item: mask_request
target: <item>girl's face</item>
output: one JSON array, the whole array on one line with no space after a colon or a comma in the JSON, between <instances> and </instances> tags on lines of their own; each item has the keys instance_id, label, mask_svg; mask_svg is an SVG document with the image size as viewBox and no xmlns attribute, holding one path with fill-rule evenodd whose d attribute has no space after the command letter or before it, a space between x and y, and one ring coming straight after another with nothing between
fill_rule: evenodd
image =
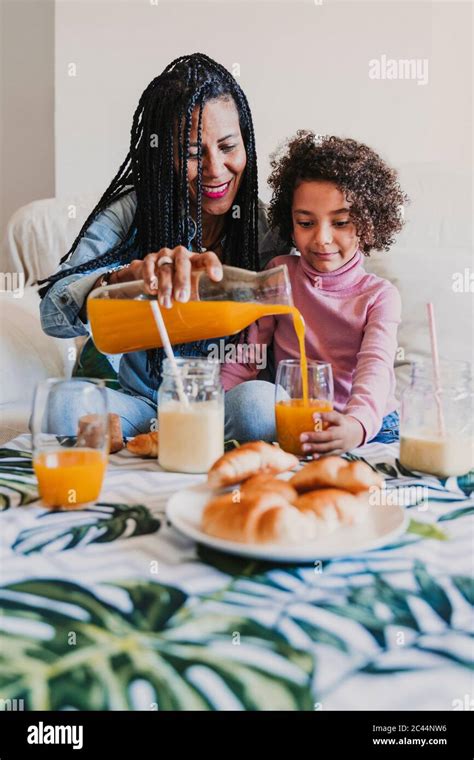
<instances>
[{"instance_id":1,"label":"girl's face","mask_svg":"<svg viewBox=\"0 0 474 760\"><path fill-rule=\"evenodd\" d=\"M333 183L325 181L302 181L294 188L292 210L293 232L295 246L307 262L315 269L323 273L331 272L337 270L353 257L357 249L359 241L354 223L350 219L349 213L350 205L341 191Z\"/></svg>"},{"instance_id":2,"label":"girl's face","mask_svg":"<svg viewBox=\"0 0 474 760\"><path fill-rule=\"evenodd\" d=\"M231 209L237 194L244 172L247 159L245 147L242 137L237 109L231 97L207 101L202 112L202 212L212 215L224 215ZM193 111L190 138L190 149L188 157L188 170L190 201L194 207L197 203L197 184L198 166L197 153L199 108Z\"/></svg>"}]
</instances>

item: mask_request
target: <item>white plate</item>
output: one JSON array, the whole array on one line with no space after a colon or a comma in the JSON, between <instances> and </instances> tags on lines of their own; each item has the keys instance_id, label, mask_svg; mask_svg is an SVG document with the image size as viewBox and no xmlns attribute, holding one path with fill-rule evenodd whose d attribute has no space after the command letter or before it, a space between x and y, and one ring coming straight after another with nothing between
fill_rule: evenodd
<instances>
[{"instance_id":1,"label":"white plate","mask_svg":"<svg viewBox=\"0 0 474 760\"><path fill-rule=\"evenodd\" d=\"M180 490L173 495L167 505L167 516L174 527L188 537L200 543L222 552L269 561L276 561L286 563L313 563L317 560L339 558L383 547L405 532L409 519L408 512L398 505L382 506L370 506L368 519L361 525L340 528L324 538L303 545L257 544L240 543L216 538L205 533L200 529L202 511L208 500L217 495L202 484L192 488Z\"/></svg>"}]
</instances>

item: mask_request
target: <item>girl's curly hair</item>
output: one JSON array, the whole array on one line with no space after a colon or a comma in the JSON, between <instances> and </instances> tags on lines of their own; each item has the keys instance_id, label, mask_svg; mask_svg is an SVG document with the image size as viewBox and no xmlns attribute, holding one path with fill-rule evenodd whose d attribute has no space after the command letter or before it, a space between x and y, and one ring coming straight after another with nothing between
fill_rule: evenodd
<instances>
[{"instance_id":1,"label":"girl's curly hair","mask_svg":"<svg viewBox=\"0 0 474 760\"><path fill-rule=\"evenodd\" d=\"M312 131L300 130L295 137L286 143L282 150L277 150L271 157L272 172L268 181L273 193L269 208L269 221L272 229L278 229L281 237L292 245L292 203L294 190L299 181L332 181L346 197L351 206L350 215L355 224L360 241L360 248L367 256L371 250L388 250L393 243L395 235L403 228L403 207L408 201L408 197L402 190L399 184L396 171L390 167L370 147L351 139L344 139L334 136L316 136Z\"/></svg>"}]
</instances>

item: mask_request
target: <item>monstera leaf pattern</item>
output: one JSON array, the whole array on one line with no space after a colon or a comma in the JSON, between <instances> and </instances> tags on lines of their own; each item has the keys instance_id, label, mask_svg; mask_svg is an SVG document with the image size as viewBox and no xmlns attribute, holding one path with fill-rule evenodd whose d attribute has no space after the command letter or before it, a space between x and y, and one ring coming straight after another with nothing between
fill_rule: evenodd
<instances>
[{"instance_id":1,"label":"monstera leaf pattern","mask_svg":"<svg viewBox=\"0 0 474 760\"><path fill-rule=\"evenodd\" d=\"M111 542L119 538L136 536L156 532L160 528L162 520L153 516L145 505L118 504L105 502L99 502L92 507L71 511L47 511L39 515L40 525L21 531L11 547L18 553L28 554L58 547L64 550L92 543L100 543ZM0 511L7 509L14 505L23 506L34 503L39 497L36 478L33 470L31 453L2 448L0 452Z\"/></svg>"},{"instance_id":2,"label":"monstera leaf pattern","mask_svg":"<svg viewBox=\"0 0 474 760\"><path fill-rule=\"evenodd\" d=\"M161 520L153 517L145 505L131 505L100 502L93 507L78 511L62 513L54 512L44 512L38 519L42 519L43 525L21 531L12 546L15 551L24 554L30 554L41 551L46 548L51 549L60 548L62 551L91 543L102 543L111 542L124 536L131 537L157 532L161 525ZM58 523L59 514L66 518L64 522Z\"/></svg>"},{"instance_id":3,"label":"monstera leaf pattern","mask_svg":"<svg viewBox=\"0 0 474 760\"><path fill-rule=\"evenodd\" d=\"M4 632L0 649L0 691L4 699L21 698L29 710L54 710L68 708L95 710L131 709L188 710L224 709L295 710L312 709L311 682L313 663L311 656L290 646L282 635L248 618L231 608L224 614L188 609L184 605L187 598L181 591L155 583L125 582L108 588L120 596L120 604L109 601L76 584L50 580L33 580L8 586L0 591L1 618L14 633Z\"/></svg>"},{"instance_id":4,"label":"monstera leaf pattern","mask_svg":"<svg viewBox=\"0 0 474 760\"><path fill-rule=\"evenodd\" d=\"M38 499L37 481L33 473L32 458L30 453L18 451L6 448L0 448L0 510L8 509L15 501L21 505L32 503Z\"/></svg>"},{"instance_id":5,"label":"monstera leaf pattern","mask_svg":"<svg viewBox=\"0 0 474 760\"><path fill-rule=\"evenodd\" d=\"M0 689L5 699L24 699L27 709L144 709L177 710L240 709L260 710L312 710L317 702L323 703L333 687L312 692L313 678L318 675L318 648L331 649L356 662L354 673L376 675L419 670L420 665L386 666L384 662L391 649L389 632L395 627L410 632L409 650L436 656L440 668L444 661L472 669L469 659L456 653L440 637L427 636L424 624L412 610L413 599L420 599L446 624L452 624L453 609L448 594L419 561L414 565L415 589L397 587L368 571L365 584L349 582L334 595L334 573L326 591L320 583L309 586L307 570L264 570L253 562L218 592L192 601L180 590L152 582L129 581L106 585L93 592L80 585L51 579L31 580L7 586L0 590L0 610L3 632L0 643ZM473 581L464 576L452 580L467 601L474 599ZM272 611L273 625L264 624L257 619ZM373 646L367 647L366 636L373 638ZM296 637L300 643L298 648L291 640ZM354 632L359 628L364 632L360 637Z\"/></svg>"},{"instance_id":6,"label":"monstera leaf pattern","mask_svg":"<svg viewBox=\"0 0 474 760\"><path fill-rule=\"evenodd\" d=\"M9 527L0 540L9 557L2 567L11 569L10 581L0 588L0 694L3 700L24 699L26 709L271 710L361 709L361 697L376 694L369 708L392 709L393 699L402 696L397 709L423 709L423 704L410 702L407 682L419 700L427 674L443 685L441 691L463 698L472 679L471 617L474 600L474 581L468 572L474 507L472 475L442 480L406 470L395 457L347 455L351 459L361 459L385 477L388 489L423 486L429 496L424 504L416 498L407 507L412 518L407 533L385 548L303 567L264 563L222 554L184 540L165 526L164 507L167 496L156 496L157 473L149 472L150 504L140 492L140 478L145 476L134 461L124 478L123 461L116 467L117 482L134 481L131 490L143 503L105 501L81 511L53 513L38 509L36 484L28 452L0 449L0 491L2 518ZM152 582L148 565L157 558L165 574ZM67 579L58 568L72 568ZM37 570L49 567L50 576ZM448 701L440 709L453 709Z\"/></svg>"}]
</instances>

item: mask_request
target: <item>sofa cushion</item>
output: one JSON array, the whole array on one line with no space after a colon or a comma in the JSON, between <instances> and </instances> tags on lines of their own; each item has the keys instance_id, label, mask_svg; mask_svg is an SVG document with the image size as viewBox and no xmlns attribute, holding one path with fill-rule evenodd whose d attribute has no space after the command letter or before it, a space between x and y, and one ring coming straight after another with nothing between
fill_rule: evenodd
<instances>
[{"instance_id":1,"label":"sofa cushion","mask_svg":"<svg viewBox=\"0 0 474 760\"><path fill-rule=\"evenodd\" d=\"M23 272L25 276L25 285L32 285L39 279L46 277L56 270L60 260L69 249L77 236L85 220L96 204L98 199L96 195L80 194L66 199L54 198L34 201L18 209L9 220L2 243L0 260L2 272Z\"/></svg>"},{"instance_id":2,"label":"sofa cushion","mask_svg":"<svg viewBox=\"0 0 474 760\"><path fill-rule=\"evenodd\" d=\"M426 304L430 301L434 303L440 358L472 360L472 293L457 290L457 275L463 274L465 269L472 268L472 253L468 247L414 247L394 246L388 253L373 253L365 262L365 269L391 281L399 290L402 302L402 322L399 329L398 344L401 350L398 358L412 360L417 357L430 357L430 343Z\"/></svg>"},{"instance_id":3,"label":"sofa cushion","mask_svg":"<svg viewBox=\"0 0 474 760\"><path fill-rule=\"evenodd\" d=\"M70 377L77 353L74 340L53 338L46 335L42 330L39 318L39 297L35 289L26 287L22 298L16 298L10 293L0 293L1 348L0 387L0 411L3 426L5 419L10 419L9 425L13 425L12 419L23 420L29 417L34 389L37 383L49 377Z\"/></svg>"}]
</instances>

